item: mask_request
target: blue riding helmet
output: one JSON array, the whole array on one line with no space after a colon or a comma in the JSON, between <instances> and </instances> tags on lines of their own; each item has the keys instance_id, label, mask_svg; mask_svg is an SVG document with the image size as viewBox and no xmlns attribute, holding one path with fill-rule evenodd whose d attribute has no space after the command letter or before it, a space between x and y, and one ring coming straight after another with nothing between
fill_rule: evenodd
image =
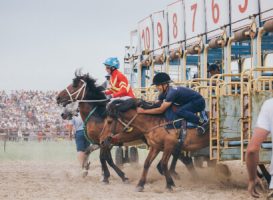
<instances>
[{"instance_id":1,"label":"blue riding helmet","mask_svg":"<svg viewBox=\"0 0 273 200\"><path fill-rule=\"evenodd\" d=\"M118 69L120 64L119 65L119 61L118 58L114 57L111 57L107 59L106 60L103 64L109 66L114 67L114 68Z\"/></svg>"}]
</instances>

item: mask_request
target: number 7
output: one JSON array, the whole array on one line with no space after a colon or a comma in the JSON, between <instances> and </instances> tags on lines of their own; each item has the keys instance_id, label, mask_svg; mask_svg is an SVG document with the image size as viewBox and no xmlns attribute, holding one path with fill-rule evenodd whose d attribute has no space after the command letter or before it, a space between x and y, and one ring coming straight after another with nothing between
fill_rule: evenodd
<instances>
[{"instance_id":1,"label":"number 7","mask_svg":"<svg viewBox=\"0 0 273 200\"><path fill-rule=\"evenodd\" d=\"M193 10L193 15L192 28L192 32L194 32L195 28L195 20L197 8L197 3L193 4L191 7L192 12Z\"/></svg>"}]
</instances>

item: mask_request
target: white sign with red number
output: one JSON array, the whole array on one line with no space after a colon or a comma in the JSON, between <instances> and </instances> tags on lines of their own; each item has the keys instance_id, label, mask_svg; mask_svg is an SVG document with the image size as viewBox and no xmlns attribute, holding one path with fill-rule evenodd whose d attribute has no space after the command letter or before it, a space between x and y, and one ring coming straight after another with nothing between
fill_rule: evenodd
<instances>
[{"instance_id":1,"label":"white sign with red number","mask_svg":"<svg viewBox=\"0 0 273 200\"><path fill-rule=\"evenodd\" d=\"M183 8L183 4L182 0L180 0L176 2L169 5L168 6L167 8L168 12L168 23L169 31L168 29L169 35L169 44L172 44L181 41L185 40L184 29L184 19ZM177 48L180 45L171 45L170 48L171 49Z\"/></svg>"},{"instance_id":2,"label":"white sign with red number","mask_svg":"<svg viewBox=\"0 0 273 200\"><path fill-rule=\"evenodd\" d=\"M141 51L146 50L152 50L153 48L153 33L152 24L152 20L151 16L149 16L142 20L138 23L138 29L140 44L140 49Z\"/></svg>"},{"instance_id":3,"label":"white sign with red number","mask_svg":"<svg viewBox=\"0 0 273 200\"><path fill-rule=\"evenodd\" d=\"M165 15L164 11L160 11L152 14L153 24L153 29L154 37L153 35L154 41L154 48L155 50L160 48L166 45L167 45L168 41L167 40L167 29Z\"/></svg>"},{"instance_id":4,"label":"white sign with red number","mask_svg":"<svg viewBox=\"0 0 273 200\"><path fill-rule=\"evenodd\" d=\"M262 21L267 20L273 18L273 10L269 10L272 9L273 9L273 1L271 0L260 0L260 6L262 15L261 13L261 19Z\"/></svg>"},{"instance_id":5,"label":"white sign with red number","mask_svg":"<svg viewBox=\"0 0 273 200\"><path fill-rule=\"evenodd\" d=\"M219 29L225 25L229 24L229 0L207 0L205 1L206 5L206 16L207 26L208 38L213 38L211 37L219 36L223 31Z\"/></svg>"},{"instance_id":6,"label":"white sign with red number","mask_svg":"<svg viewBox=\"0 0 273 200\"><path fill-rule=\"evenodd\" d=\"M252 22L251 19L248 19L241 21L238 21L244 19L254 14L257 14L259 9L258 8L258 0L231 0L231 23L233 23L235 24L230 25L232 26L232 30L237 30L248 25ZM234 23L234 22L238 22L237 23Z\"/></svg>"},{"instance_id":7,"label":"white sign with red number","mask_svg":"<svg viewBox=\"0 0 273 200\"><path fill-rule=\"evenodd\" d=\"M205 10L204 1L202 0L186 0L184 1L185 5L185 14L186 32L187 46L199 40L198 39L196 36L205 33ZM194 39L189 39L192 38Z\"/></svg>"}]
</instances>

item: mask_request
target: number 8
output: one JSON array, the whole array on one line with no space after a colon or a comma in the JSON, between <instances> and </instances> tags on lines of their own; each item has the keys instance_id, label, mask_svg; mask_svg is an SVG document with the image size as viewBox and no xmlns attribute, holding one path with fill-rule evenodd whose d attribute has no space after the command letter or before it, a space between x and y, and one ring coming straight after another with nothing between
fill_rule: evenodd
<instances>
[{"instance_id":1,"label":"number 8","mask_svg":"<svg viewBox=\"0 0 273 200\"><path fill-rule=\"evenodd\" d=\"M174 38L176 38L178 33L177 20L177 15L175 12L173 15L173 34Z\"/></svg>"}]
</instances>

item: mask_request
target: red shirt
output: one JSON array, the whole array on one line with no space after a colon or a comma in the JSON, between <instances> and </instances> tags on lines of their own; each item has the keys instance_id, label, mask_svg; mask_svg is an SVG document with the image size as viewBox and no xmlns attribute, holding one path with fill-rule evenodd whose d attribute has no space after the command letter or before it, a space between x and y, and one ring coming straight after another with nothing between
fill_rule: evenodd
<instances>
[{"instance_id":1,"label":"red shirt","mask_svg":"<svg viewBox=\"0 0 273 200\"><path fill-rule=\"evenodd\" d=\"M125 75L123 75L120 71L116 70L114 70L111 75L110 80L110 88L107 88L109 89L105 91L106 96L111 94L113 98L127 96L134 98L135 98L134 94L130 85L128 82L128 80Z\"/></svg>"}]
</instances>

